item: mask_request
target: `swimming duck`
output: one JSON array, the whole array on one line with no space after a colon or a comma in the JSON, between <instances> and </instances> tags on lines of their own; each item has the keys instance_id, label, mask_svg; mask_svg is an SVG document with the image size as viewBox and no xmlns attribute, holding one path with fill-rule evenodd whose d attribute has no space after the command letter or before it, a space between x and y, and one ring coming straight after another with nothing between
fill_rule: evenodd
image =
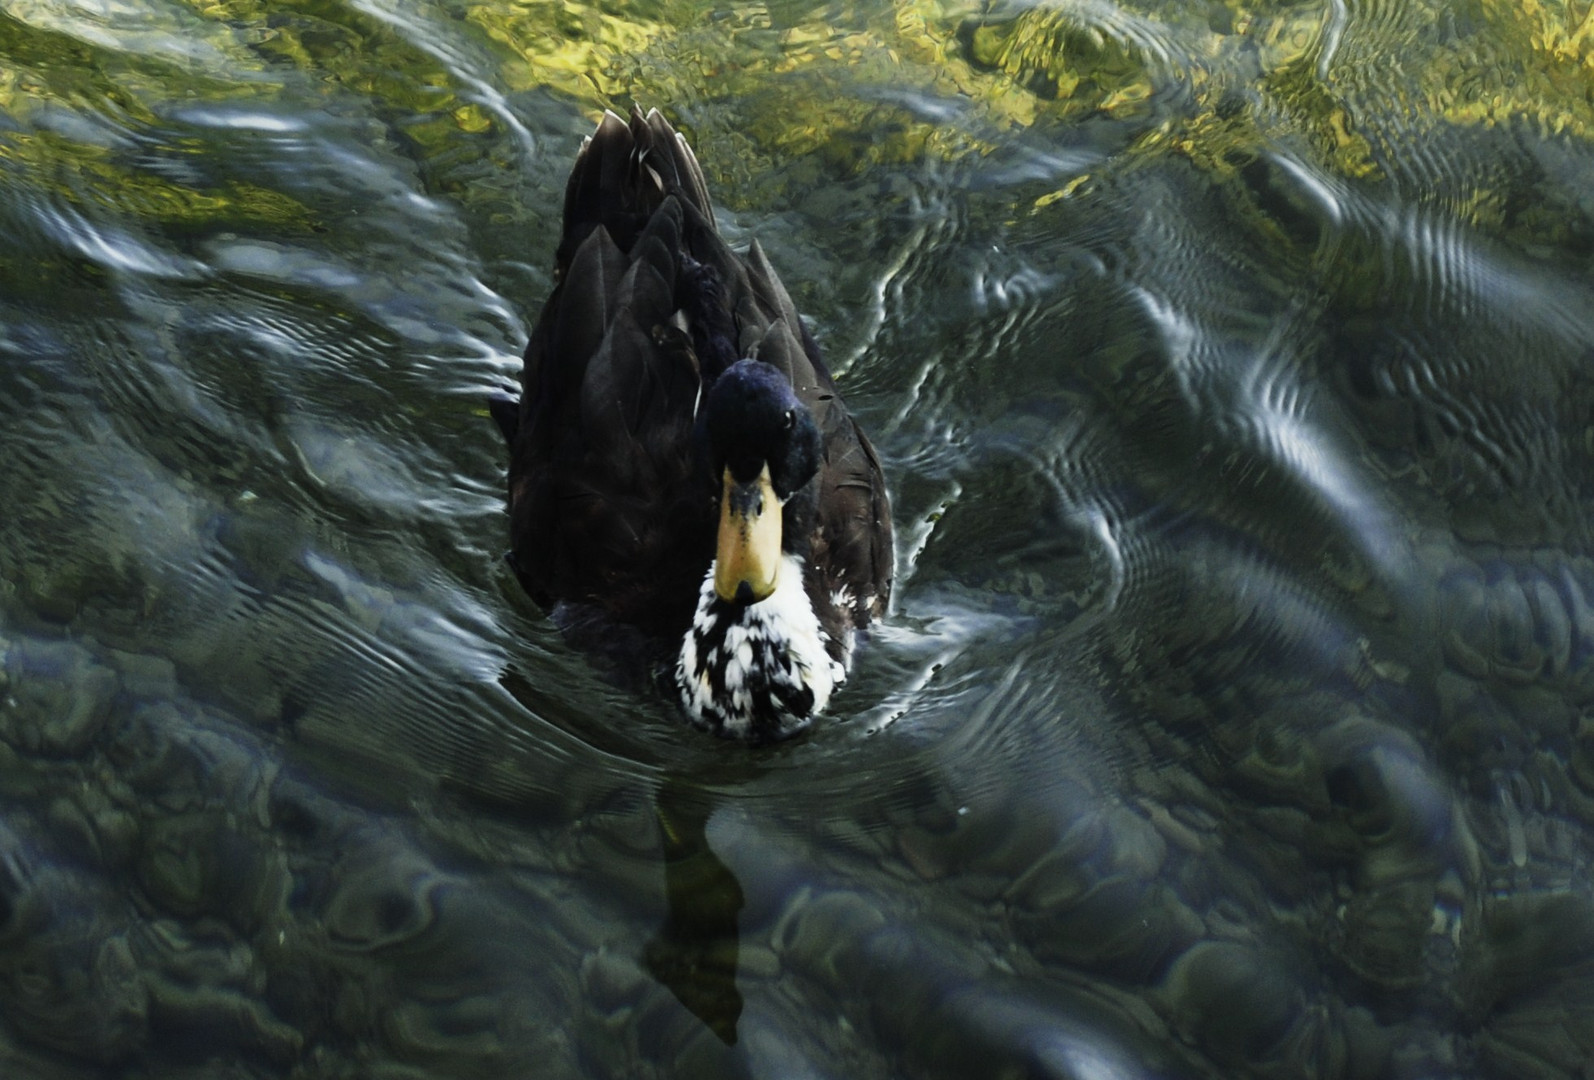
<instances>
[{"instance_id":1,"label":"swimming duck","mask_svg":"<svg viewBox=\"0 0 1594 1080\"><path fill-rule=\"evenodd\" d=\"M807 728L846 678L856 631L884 612L892 585L893 549L888 499L877 454L846 408L809 332L756 239L744 255L731 251L717 231L703 174L688 144L657 111L633 112L628 122L610 111L581 146L567 184L555 282L525 351L519 400L495 399L491 410L509 446L510 561L524 589L573 637L654 666L695 725L757 744L787 737Z\"/></svg>"}]
</instances>

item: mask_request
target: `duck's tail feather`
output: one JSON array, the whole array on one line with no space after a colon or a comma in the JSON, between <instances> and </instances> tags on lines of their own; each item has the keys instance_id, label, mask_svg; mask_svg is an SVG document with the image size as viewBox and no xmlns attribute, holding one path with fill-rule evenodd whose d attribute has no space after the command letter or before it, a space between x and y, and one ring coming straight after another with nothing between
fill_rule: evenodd
<instances>
[{"instance_id":1,"label":"duck's tail feather","mask_svg":"<svg viewBox=\"0 0 1594 1080\"><path fill-rule=\"evenodd\" d=\"M698 226L715 231L705 178L691 148L655 108L645 116L634 107L629 122L607 110L596 131L584 141L566 185L563 234L555 262L561 273L584 241L597 227L603 227L620 250L626 252L668 195L677 195L697 212Z\"/></svg>"}]
</instances>

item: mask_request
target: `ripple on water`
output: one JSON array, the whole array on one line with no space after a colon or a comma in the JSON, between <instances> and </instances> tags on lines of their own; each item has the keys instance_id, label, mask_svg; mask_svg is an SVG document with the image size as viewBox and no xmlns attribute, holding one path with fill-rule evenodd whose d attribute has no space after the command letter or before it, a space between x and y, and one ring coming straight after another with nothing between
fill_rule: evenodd
<instances>
[{"instance_id":1,"label":"ripple on water","mask_svg":"<svg viewBox=\"0 0 1594 1080\"><path fill-rule=\"evenodd\" d=\"M127 54L140 55L169 63L177 60L222 75L241 58L236 46L238 39L230 28L201 17L185 6L157 2L122 2L115 5L90 5L39 0L22 0L9 12L12 18L32 28L69 37L104 53L117 66L127 63ZM231 78L239 78L243 72L231 72Z\"/></svg>"},{"instance_id":2,"label":"ripple on water","mask_svg":"<svg viewBox=\"0 0 1594 1080\"><path fill-rule=\"evenodd\" d=\"M1336 274L1336 307L1341 318L1331 356L1352 420L1375 453L1382 479L1414 506L1439 498L1455 528L1465 539L1511 543L1583 543L1586 494L1577 480L1594 462L1583 434L1589 418L1586 396L1574 389L1594 340L1581 285L1531 269L1480 236L1452 226L1449 244L1437 246L1390 223L1359 235ZM1416 286L1403 283L1406 271L1386 260L1409 256Z\"/></svg>"}]
</instances>

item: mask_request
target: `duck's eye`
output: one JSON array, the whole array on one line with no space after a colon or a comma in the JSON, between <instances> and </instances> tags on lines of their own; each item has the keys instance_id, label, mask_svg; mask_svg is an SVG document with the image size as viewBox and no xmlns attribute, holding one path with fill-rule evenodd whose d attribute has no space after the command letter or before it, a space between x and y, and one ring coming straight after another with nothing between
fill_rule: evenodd
<instances>
[{"instance_id":1,"label":"duck's eye","mask_svg":"<svg viewBox=\"0 0 1594 1080\"><path fill-rule=\"evenodd\" d=\"M783 418L783 425L785 430L792 430L795 424L795 410L789 409L785 411Z\"/></svg>"}]
</instances>

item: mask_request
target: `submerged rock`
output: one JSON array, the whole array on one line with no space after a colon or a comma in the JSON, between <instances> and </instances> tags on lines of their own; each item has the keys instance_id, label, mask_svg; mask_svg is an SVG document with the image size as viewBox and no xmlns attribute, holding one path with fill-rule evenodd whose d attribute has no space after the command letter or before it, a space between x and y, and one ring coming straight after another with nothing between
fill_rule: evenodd
<instances>
[{"instance_id":1,"label":"submerged rock","mask_svg":"<svg viewBox=\"0 0 1594 1080\"><path fill-rule=\"evenodd\" d=\"M74 643L28 639L15 642L5 654L6 692L0 703L0 737L19 751L57 756L81 755L105 728L118 687L117 673L96 661L90 651Z\"/></svg>"}]
</instances>

